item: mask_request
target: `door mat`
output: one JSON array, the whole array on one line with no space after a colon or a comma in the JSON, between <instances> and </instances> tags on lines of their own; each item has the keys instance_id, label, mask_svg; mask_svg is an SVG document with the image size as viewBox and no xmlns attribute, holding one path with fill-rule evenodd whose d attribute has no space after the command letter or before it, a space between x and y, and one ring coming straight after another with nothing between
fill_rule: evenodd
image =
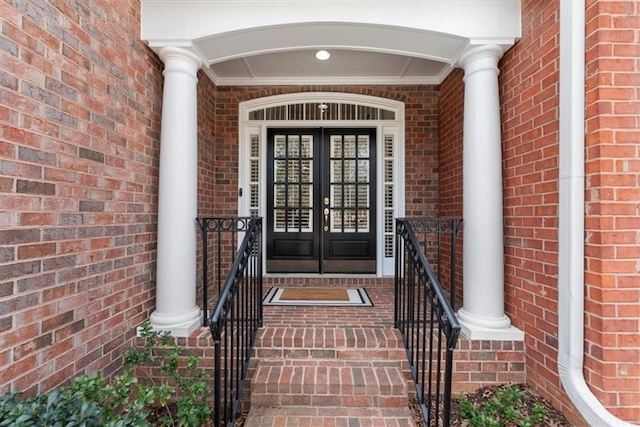
<instances>
[{"instance_id":1,"label":"door mat","mask_svg":"<svg viewBox=\"0 0 640 427\"><path fill-rule=\"evenodd\" d=\"M373 305L365 289L361 287L355 288L325 288L303 287L272 287L264 298L263 305L313 306L340 306L369 307Z\"/></svg>"}]
</instances>

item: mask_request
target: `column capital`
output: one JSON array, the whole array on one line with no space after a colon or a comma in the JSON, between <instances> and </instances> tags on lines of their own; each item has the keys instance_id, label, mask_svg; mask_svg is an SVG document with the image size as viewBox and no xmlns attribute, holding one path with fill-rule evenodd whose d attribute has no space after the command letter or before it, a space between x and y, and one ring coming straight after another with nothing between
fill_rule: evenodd
<instances>
[{"instance_id":1,"label":"column capital","mask_svg":"<svg viewBox=\"0 0 640 427\"><path fill-rule=\"evenodd\" d=\"M195 77L197 75L197 71L202 67L203 62L198 55L191 51L183 48L175 47L163 47L158 50L158 55L165 65L165 71L181 71Z\"/></svg>"},{"instance_id":2,"label":"column capital","mask_svg":"<svg viewBox=\"0 0 640 427\"><path fill-rule=\"evenodd\" d=\"M479 46L475 46L470 48L461 55L458 60L459 66L465 70L465 75L484 69L493 69L498 71L497 66L498 62L504 54L504 49L498 45L483 45Z\"/></svg>"}]
</instances>

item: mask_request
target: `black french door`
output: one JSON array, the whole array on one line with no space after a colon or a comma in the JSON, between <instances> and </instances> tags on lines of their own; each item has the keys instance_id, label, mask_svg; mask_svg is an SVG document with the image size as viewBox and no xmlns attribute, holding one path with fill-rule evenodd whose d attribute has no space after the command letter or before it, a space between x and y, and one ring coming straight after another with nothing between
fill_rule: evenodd
<instances>
[{"instance_id":1,"label":"black french door","mask_svg":"<svg viewBox=\"0 0 640 427\"><path fill-rule=\"evenodd\" d=\"M321 128L298 128L282 129L274 128L267 131L267 272L337 273L374 273L376 269L376 242L375 129Z\"/></svg>"}]
</instances>

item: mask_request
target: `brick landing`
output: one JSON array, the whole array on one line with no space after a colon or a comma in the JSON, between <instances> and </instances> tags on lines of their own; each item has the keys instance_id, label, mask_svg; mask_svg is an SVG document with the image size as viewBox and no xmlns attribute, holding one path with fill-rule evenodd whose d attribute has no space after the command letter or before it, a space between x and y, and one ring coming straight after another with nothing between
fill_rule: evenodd
<instances>
[{"instance_id":1,"label":"brick landing","mask_svg":"<svg viewBox=\"0 0 640 427\"><path fill-rule=\"evenodd\" d=\"M319 278L311 277L272 276L265 278L264 287L266 293L271 286L364 286L374 303L374 307L298 307L264 306L264 326L259 333L245 388L243 408L252 407L245 426L414 426L408 411L408 397L415 392L413 384L406 381L407 373L406 355L397 332L393 328L393 279L356 276ZM470 341L461 335L454 357L454 393L474 390L485 385L508 382L525 382L523 342ZM213 366L211 342L208 329L203 328L190 337L176 339L179 344L190 348L189 355L201 355L205 366Z\"/></svg>"}]
</instances>

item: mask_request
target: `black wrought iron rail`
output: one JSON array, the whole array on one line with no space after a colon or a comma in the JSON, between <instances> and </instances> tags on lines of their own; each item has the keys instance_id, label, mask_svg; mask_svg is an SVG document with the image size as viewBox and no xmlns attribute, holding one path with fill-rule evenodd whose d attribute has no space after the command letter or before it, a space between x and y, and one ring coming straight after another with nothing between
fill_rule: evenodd
<instances>
[{"instance_id":1,"label":"black wrought iron rail","mask_svg":"<svg viewBox=\"0 0 640 427\"><path fill-rule=\"evenodd\" d=\"M425 253L430 264L434 269L438 280L441 285L448 279L449 286L448 290L450 294L450 304L455 310L457 291L456 282L458 262L457 264L458 235L463 225L463 220L460 218L446 217L413 217L404 219L409 222L416 236L419 243Z\"/></svg>"},{"instance_id":2,"label":"black wrought iron rail","mask_svg":"<svg viewBox=\"0 0 640 427\"><path fill-rule=\"evenodd\" d=\"M395 327L399 329L402 335L416 388L418 400L427 426L450 426L453 361L453 356L460 330L460 326L453 309L428 261L413 228L411 219L396 219L395 283Z\"/></svg>"},{"instance_id":3,"label":"black wrought iron rail","mask_svg":"<svg viewBox=\"0 0 640 427\"><path fill-rule=\"evenodd\" d=\"M204 217L196 219L201 232L202 282L200 293L202 297L201 306L203 313L203 326L208 326L209 307L214 305L217 300L237 254L239 233L243 233L247 231L252 220L257 219L252 217Z\"/></svg>"},{"instance_id":4,"label":"black wrought iron rail","mask_svg":"<svg viewBox=\"0 0 640 427\"><path fill-rule=\"evenodd\" d=\"M213 410L214 426L233 426L239 406L253 346L258 329L262 326L262 244L262 218L245 218L246 224L244 238L230 268L230 272L221 290L215 307L208 318L208 322L214 342L214 393Z\"/></svg>"}]
</instances>

